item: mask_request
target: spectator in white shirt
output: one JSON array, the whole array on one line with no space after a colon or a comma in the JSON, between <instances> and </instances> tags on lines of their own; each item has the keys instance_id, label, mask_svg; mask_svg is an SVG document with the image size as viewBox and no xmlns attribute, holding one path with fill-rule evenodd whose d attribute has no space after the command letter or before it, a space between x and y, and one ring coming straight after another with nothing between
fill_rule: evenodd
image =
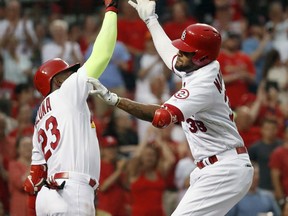
<instances>
[{"instance_id":1,"label":"spectator in white shirt","mask_svg":"<svg viewBox=\"0 0 288 216\"><path fill-rule=\"evenodd\" d=\"M69 25L68 24L65 20L57 19L50 24L50 25L49 29L52 39L51 41L45 44L42 48L41 54L42 56L42 63L43 63L53 58L59 57L60 58L67 62L68 64L72 64L76 62L82 63L84 58L80 48L80 45L76 42L72 42L68 40L68 29Z\"/></svg>"}]
</instances>

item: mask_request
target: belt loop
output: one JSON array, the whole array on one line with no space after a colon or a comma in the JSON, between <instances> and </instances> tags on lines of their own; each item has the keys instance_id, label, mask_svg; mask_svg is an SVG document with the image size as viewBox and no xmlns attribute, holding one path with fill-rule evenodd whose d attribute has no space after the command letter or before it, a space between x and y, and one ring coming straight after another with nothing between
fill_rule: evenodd
<instances>
[{"instance_id":1,"label":"belt loop","mask_svg":"<svg viewBox=\"0 0 288 216\"><path fill-rule=\"evenodd\" d=\"M211 165L218 161L219 160L219 156L222 154L220 153L217 158L217 155L215 155L205 158L202 160L196 163L197 167L200 169L204 168L206 166ZM244 146L240 146L242 147L238 147L224 151L222 157L226 156L225 155L224 153L231 153L230 151L235 151L232 153L240 154L248 153L248 151L246 147Z\"/></svg>"},{"instance_id":2,"label":"belt loop","mask_svg":"<svg viewBox=\"0 0 288 216\"><path fill-rule=\"evenodd\" d=\"M209 159L211 158L209 156L208 158L204 158L202 161L205 166L211 165L211 163Z\"/></svg>"}]
</instances>

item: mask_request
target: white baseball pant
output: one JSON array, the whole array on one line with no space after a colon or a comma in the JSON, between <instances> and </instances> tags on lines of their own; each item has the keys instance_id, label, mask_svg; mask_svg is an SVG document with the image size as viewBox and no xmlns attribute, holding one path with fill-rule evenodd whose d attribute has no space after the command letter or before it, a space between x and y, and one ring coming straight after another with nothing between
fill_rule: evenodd
<instances>
[{"instance_id":1,"label":"white baseball pant","mask_svg":"<svg viewBox=\"0 0 288 216\"><path fill-rule=\"evenodd\" d=\"M87 177L83 178L83 175L75 176L74 174L73 178L65 179L58 179L56 180L59 185L64 181L66 181L64 188L60 190L48 189L47 187L43 186L39 192L36 199L36 212L37 216L91 216L95 216L95 207L94 203L95 193L94 189L89 185L89 181Z\"/></svg>"},{"instance_id":2,"label":"white baseball pant","mask_svg":"<svg viewBox=\"0 0 288 216\"><path fill-rule=\"evenodd\" d=\"M219 155L217 155L218 161L201 169L198 168L194 169L190 175L190 186L182 199L171 216L224 216L235 204L241 200L248 191L251 185L253 176L253 168L250 161L248 153L242 154L238 154L229 150Z\"/></svg>"}]
</instances>

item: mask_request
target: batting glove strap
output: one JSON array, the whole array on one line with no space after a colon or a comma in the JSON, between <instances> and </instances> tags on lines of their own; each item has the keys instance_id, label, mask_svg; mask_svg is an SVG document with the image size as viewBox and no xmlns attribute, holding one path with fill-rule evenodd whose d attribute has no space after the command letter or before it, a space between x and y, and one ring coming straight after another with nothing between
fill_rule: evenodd
<instances>
[{"instance_id":1,"label":"batting glove strap","mask_svg":"<svg viewBox=\"0 0 288 216\"><path fill-rule=\"evenodd\" d=\"M109 91L107 91L107 93L102 96L101 94L100 97L102 97L103 100L108 104L113 106L117 106L119 102L119 98L118 95Z\"/></svg>"},{"instance_id":2,"label":"batting glove strap","mask_svg":"<svg viewBox=\"0 0 288 216\"><path fill-rule=\"evenodd\" d=\"M112 12L118 13L118 9L116 8L117 7L111 6L106 8L106 12L110 11L114 11Z\"/></svg>"}]
</instances>

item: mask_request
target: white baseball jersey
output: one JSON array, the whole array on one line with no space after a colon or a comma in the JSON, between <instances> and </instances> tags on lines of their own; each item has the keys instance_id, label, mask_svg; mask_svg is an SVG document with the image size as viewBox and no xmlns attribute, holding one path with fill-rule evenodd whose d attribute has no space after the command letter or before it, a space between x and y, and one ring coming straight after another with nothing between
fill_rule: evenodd
<instances>
[{"instance_id":1,"label":"white baseball jersey","mask_svg":"<svg viewBox=\"0 0 288 216\"><path fill-rule=\"evenodd\" d=\"M174 73L182 78L182 88L171 97L164 105L174 112L177 116L182 125L184 131L194 158L197 161L210 156L215 155L229 149L244 145L241 137L238 132L234 121L233 120L233 113L229 106L229 100L226 94L225 85L220 70L219 63L216 61L213 62L197 70L190 73L180 72L173 68ZM177 57L174 57L172 65L175 65Z\"/></svg>"},{"instance_id":2,"label":"white baseball jersey","mask_svg":"<svg viewBox=\"0 0 288 216\"><path fill-rule=\"evenodd\" d=\"M91 115L86 100L91 86L87 82L86 68L82 67L75 73L68 77L59 89L53 92L46 97L41 104L38 110L35 125L33 139L33 147L32 164L40 164L47 163L48 167L48 176L60 171L69 171L87 174L95 179L99 180L100 164L100 157L98 139L97 141L95 126L91 119Z\"/></svg>"}]
</instances>

